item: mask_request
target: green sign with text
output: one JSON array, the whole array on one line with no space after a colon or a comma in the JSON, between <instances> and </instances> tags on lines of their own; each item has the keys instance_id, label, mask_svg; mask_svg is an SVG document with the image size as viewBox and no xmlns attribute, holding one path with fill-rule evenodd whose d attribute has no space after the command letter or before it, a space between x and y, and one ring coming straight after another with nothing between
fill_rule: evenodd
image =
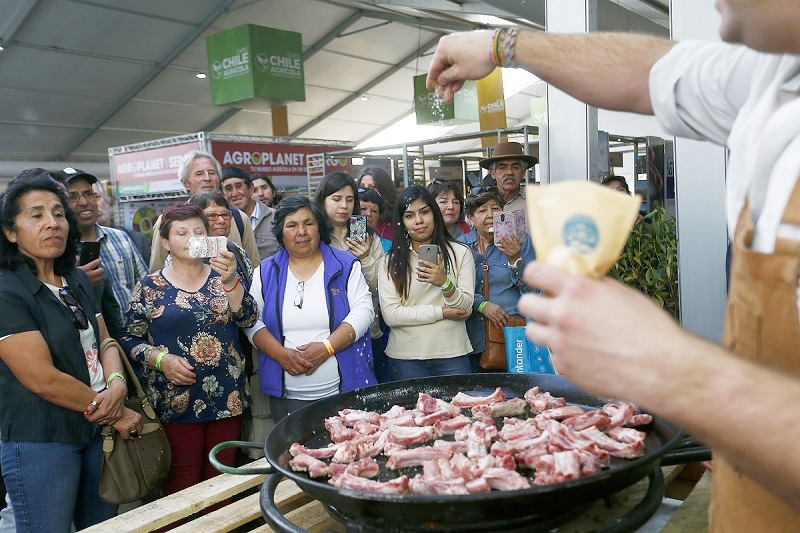
<instances>
[{"instance_id":1,"label":"green sign with text","mask_svg":"<svg viewBox=\"0 0 800 533\"><path fill-rule=\"evenodd\" d=\"M257 98L269 100L276 104L282 104L289 101L305 101L302 41L300 33L248 24L207 36L206 41L212 104L219 105Z\"/></svg>"}]
</instances>

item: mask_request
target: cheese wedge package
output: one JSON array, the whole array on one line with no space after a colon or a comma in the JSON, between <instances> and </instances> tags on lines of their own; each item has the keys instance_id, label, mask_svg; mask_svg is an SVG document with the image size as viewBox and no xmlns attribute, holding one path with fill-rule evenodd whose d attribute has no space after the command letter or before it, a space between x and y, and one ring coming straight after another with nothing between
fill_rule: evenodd
<instances>
[{"instance_id":1,"label":"cheese wedge package","mask_svg":"<svg viewBox=\"0 0 800 533\"><path fill-rule=\"evenodd\" d=\"M537 259L565 269L572 273L597 278L605 276L618 259L636 219L641 202L640 196L631 196L594 183L583 181L570 181L547 185L528 185L526 189L527 219Z\"/></svg>"}]
</instances>

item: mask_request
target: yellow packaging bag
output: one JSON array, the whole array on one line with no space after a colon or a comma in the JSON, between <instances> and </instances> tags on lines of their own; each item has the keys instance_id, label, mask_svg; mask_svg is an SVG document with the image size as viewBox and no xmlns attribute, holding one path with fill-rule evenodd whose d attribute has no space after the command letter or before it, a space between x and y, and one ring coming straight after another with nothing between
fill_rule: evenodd
<instances>
[{"instance_id":1,"label":"yellow packaging bag","mask_svg":"<svg viewBox=\"0 0 800 533\"><path fill-rule=\"evenodd\" d=\"M528 185L526 189L527 219L537 259L552 265L561 267L572 273L597 278L605 276L618 259L636 219L641 200L639 196L630 196L594 183L583 181L571 181L547 185Z\"/></svg>"}]
</instances>

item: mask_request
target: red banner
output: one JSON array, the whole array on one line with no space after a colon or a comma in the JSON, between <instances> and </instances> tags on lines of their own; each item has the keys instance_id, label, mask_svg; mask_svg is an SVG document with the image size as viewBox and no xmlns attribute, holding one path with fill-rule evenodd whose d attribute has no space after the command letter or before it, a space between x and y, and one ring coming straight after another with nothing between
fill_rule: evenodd
<instances>
[{"instance_id":1,"label":"red banner","mask_svg":"<svg viewBox=\"0 0 800 533\"><path fill-rule=\"evenodd\" d=\"M271 176L307 176L306 155L315 153L343 151L349 147L339 146L266 143L223 142L212 141L212 152L223 168L233 166L241 167L251 174L259 173ZM326 172L341 171L351 173L351 168L350 158L339 158L329 157L326 163Z\"/></svg>"},{"instance_id":2,"label":"red banner","mask_svg":"<svg viewBox=\"0 0 800 533\"><path fill-rule=\"evenodd\" d=\"M116 154L111 157L111 163L113 170L113 177L119 194L133 194L183 190L178 177L178 168L181 160L185 154L193 150L203 149L198 140L192 142L154 148L132 152Z\"/></svg>"}]
</instances>

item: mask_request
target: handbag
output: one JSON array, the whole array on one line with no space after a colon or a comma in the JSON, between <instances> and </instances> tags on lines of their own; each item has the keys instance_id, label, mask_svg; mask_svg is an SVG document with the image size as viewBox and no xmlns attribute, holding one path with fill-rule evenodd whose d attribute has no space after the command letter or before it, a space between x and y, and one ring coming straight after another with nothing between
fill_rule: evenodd
<instances>
[{"instance_id":1,"label":"handbag","mask_svg":"<svg viewBox=\"0 0 800 533\"><path fill-rule=\"evenodd\" d=\"M505 341L504 328L495 326L490 320L484 318L485 348L480 358L479 365L482 369L507 371L507 365ZM488 264L483 263L483 274L484 278L483 291L484 299L488 301L489 287L488 268ZM507 326L525 326L526 321L524 317L520 317L510 316Z\"/></svg>"},{"instance_id":2,"label":"handbag","mask_svg":"<svg viewBox=\"0 0 800 533\"><path fill-rule=\"evenodd\" d=\"M118 348L127 374L126 383L134 383L136 395L126 398L125 406L141 414L144 424L139 438L124 439L118 431L111 426L105 426L102 431L103 439L103 452L100 479L98 488L100 498L105 502L111 504L120 504L133 502L142 498L163 484L167 478L171 463L171 449L163 427L132 369L127 357L118 344L114 341Z\"/></svg>"}]
</instances>

